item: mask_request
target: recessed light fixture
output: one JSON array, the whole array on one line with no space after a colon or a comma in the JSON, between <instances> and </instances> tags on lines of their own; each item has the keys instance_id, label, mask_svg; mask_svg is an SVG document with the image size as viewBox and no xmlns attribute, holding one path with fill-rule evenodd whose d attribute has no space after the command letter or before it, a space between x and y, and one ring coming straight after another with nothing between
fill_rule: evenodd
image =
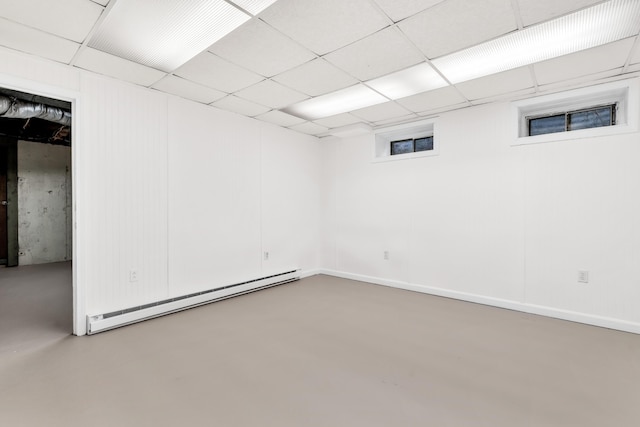
<instances>
[{"instance_id":1,"label":"recessed light fixture","mask_svg":"<svg viewBox=\"0 0 640 427\"><path fill-rule=\"evenodd\" d=\"M257 14L276 0L238 0L235 4L222 0L118 0L113 6L104 20L89 41L88 46L116 56L166 72L171 72L250 19L252 14Z\"/></svg>"},{"instance_id":2,"label":"recessed light fixture","mask_svg":"<svg viewBox=\"0 0 640 427\"><path fill-rule=\"evenodd\" d=\"M612 0L566 16L521 30L482 44L432 60L432 64L453 84L489 75L602 45L636 35L640 26L640 0Z\"/></svg>"},{"instance_id":3,"label":"recessed light fixture","mask_svg":"<svg viewBox=\"0 0 640 427\"><path fill-rule=\"evenodd\" d=\"M308 120L314 120L382 103L388 101L388 99L371 89L361 84L297 103L281 110L289 114Z\"/></svg>"},{"instance_id":4,"label":"recessed light fixture","mask_svg":"<svg viewBox=\"0 0 640 427\"><path fill-rule=\"evenodd\" d=\"M415 66L375 79L366 82L366 85L391 99L397 99L413 95L419 93L447 86L448 84L428 63L422 63Z\"/></svg>"}]
</instances>

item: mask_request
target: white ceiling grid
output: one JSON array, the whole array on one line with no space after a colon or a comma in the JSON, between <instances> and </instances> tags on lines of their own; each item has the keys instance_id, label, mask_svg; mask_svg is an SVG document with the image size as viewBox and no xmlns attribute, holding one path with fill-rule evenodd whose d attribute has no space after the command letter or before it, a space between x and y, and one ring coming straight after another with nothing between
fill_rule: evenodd
<instances>
[{"instance_id":1,"label":"white ceiling grid","mask_svg":"<svg viewBox=\"0 0 640 427\"><path fill-rule=\"evenodd\" d=\"M193 82L176 76L169 75L164 78L152 86L152 88L168 93L174 94L181 97L202 103L209 104L226 96L225 93Z\"/></svg>"},{"instance_id":2,"label":"white ceiling grid","mask_svg":"<svg viewBox=\"0 0 640 427\"><path fill-rule=\"evenodd\" d=\"M424 56L394 27L390 27L326 55L325 58L334 65L344 70L353 76L363 81L371 79L397 71L419 63L425 60Z\"/></svg>"},{"instance_id":3,"label":"white ceiling grid","mask_svg":"<svg viewBox=\"0 0 640 427\"><path fill-rule=\"evenodd\" d=\"M321 58L317 58L289 71L285 71L272 79L282 84L311 96L317 96L338 90L358 83L358 80Z\"/></svg>"},{"instance_id":4,"label":"white ceiling grid","mask_svg":"<svg viewBox=\"0 0 640 427\"><path fill-rule=\"evenodd\" d=\"M261 18L266 22L302 45L319 55L323 55L338 49L363 38L389 25L389 19L378 11L369 0L325 0L321 1L309 0L280 0L262 14Z\"/></svg>"},{"instance_id":5,"label":"white ceiling grid","mask_svg":"<svg viewBox=\"0 0 640 427\"><path fill-rule=\"evenodd\" d=\"M209 52L204 52L195 57L175 71L174 74L215 89L230 93L240 90L264 80L263 76L231 63Z\"/></svg>"},{"instance_id":6,"label":"white ceiling grid","mask_svg":"<svg viewBox=\"0 0 640 427\"><path fill-rule=\"evenodd\" d=\"M517 92L521 90L534 87L531 71L529 67L522 67L468 81L457 84L456 86L463 96L470 100L478 100L484 98L490 98L504 94L513 92Z\"/></svg>"},{"instance_id":7,"label":"white ceiling grid","mask_svg":"<svg viewBox=\"0 0 640 427\"><path fill-rule=\"evenodd\" d=\"M229 95L224 98L211 104L213 106L225 110L230 111L250 117L259 116L257 115L263 114L271 110L271 108L260 105L233 95Z\"/></svg>"},{"instance_id":8,"label":"white ceiling grid","mask_svg":"<svg viewBox=\"0 0 640 427\"><path fill-rule=\"evenodd\" d=\"M533 65L538 82L541 85L567 80L616 68L620 68L624 66L634 42L636 38L629 38L620 41L601 46L542 62Z\"/></svg>"},{"instance_id":9,"label":"white ceiling grid","mask_svg":"<svg viewBox=\"0 0 640 427\"><path fill-rule=\"evenodd\" d=\"M100 39L116 6L125 7L138 0L0 0L0 45L158 90L312 135L325 135L332 129L359 123L377 126L410 121L421 116L504 98L560 88L580 82L640 71L640 19L634 18L635 29L623 39L528 66L453 84L446 72L438 68L443 56L450 57L480 44L501 38L584 9L615 3L635 4L638 0L312 0L233 0L251 19L180 66L145 66L140 58L107 47L119 37L112 32ZM379 104L326 117L308 116L309 121L281 111L293 112L292 104L325 98L335 103L333 96L335 92L367 94ZM179 13L182 5L191 7L203 0L154 0ZM415 80L418 69L432 76L429 82ZM141 38L153 38L149 29ZM123 39L125 45L140 40ZM397 86L397 76L406 84Z\"/></svg>"},{"instance_id":10,"label":"white ceiling grid","mask_svg":"<svg viewBox=\"0 0 640 427\"><path fill-rule=\"evenodd\" d=\"M60 62L69 63L79 49L80 45L73 42L15 22L0 18L0 45L8 47L24 52Z\"/></svg>"}]
</instances>

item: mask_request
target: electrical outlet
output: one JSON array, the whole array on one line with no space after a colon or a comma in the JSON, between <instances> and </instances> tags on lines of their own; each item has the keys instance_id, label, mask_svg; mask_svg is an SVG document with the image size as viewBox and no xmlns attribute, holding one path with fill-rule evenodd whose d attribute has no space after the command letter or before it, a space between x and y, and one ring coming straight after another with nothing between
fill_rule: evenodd
<instances>
[{"instance_id":1,"label":"electrical outlet","mask_svg":"<svg viewBox=\"0 0 640 427\"><path fill-rule=\"evenodd\" d=\"M384 259L385 260L389 260L389 251L384 251L383 255Z\"/></svg>"},{"instance_id":2,"label":"electrical outlet","mask_svg":"<svg viewBox=\"0 0 640 427\"><path fill-rule=\"evenodd\" d=\"M578 282L583 283L588 283L589 281L589 272L587 271L578 271Z\"/></svg>"},{"instance_id":3,"label":"electrical outlet","mask_svg":"<svg viewBox=\"0 0 640 427\"><path fill-rule=\"evenodd\" d=\"M131 269L129 273L129 281L132 282L137 282L138 280L138 271L134 269Z\"/></svg>"}]
</instances>

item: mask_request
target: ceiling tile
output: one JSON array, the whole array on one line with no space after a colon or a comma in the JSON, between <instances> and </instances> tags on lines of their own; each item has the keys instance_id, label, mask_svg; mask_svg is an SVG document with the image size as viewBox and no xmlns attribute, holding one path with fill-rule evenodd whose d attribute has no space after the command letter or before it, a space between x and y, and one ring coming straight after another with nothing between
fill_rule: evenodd
<instances>
[{"instance_id":1,"label":"ceiling tile","mask_svg":"<svg viewBox=\"0 0 640 427\"><path fill-rule=\"evenodd\" d=\"M253 15L257 15L272 4L278 0L231 0L236 4Z\"/></svg>"},{"instance_id":2,"label":"ceiling tile","mask_svg":"<svg viewBox=\"0 0 640 427\"><path fill-rule=\"evenodd\" d=\"M282 108L308 98L309 96L285 87L278 83L269 80L265 80L257 84L242 90L235 94L250 101L276 109Z\"/></svg>"},{"instance_id":3,"label":"ceiling tile","mask_svg":"<svg viewBox=\"0 0 640 427\"><path fill-rule=\"evenodd\" d=\"M111 0L91 0L94 1L96 3L100 4L104 6L106 6L109 2Z\"/></svg>"},{"instance_id":4,"label":"ceiling tile","mask_svg":"<svg viewBox=\"0 0 640 427\"><path fill-rule=\"evenodd\" d=\"M630 59L630 64L640 63L640 39L636 44L635 48L635 52L632 55Z\"/></svg>"},{"instance_id":5,"label":"ceiling tile","mask_svg":"<svg viewBox=\"0 0 640 427\"><path fill-rule=\"evenodd\" d=\"M508 100L513 100L525 98L529 98L531 94L532 95L537 93L536 87L532 87L528 88L514 91L511 92L474 100L469 102L473 105L479 105Z\"/></svg>"},{"instance_id":6,"label":"ceiling tile","mask_svg":"<svg viewBox=\"0 0 640 427\"><path fill-rule=\"evenodd\" d=\"M264 80L264 77L233 64L209 52L203 52L191 60L174 72L174 74L213 88L230 93L250 86Z\"/></svg>"},{"instance_id":7,"label":"ceiling tile","mask_svg":"<svg viewBox=\"0 0 640 427\"><path fill-rule=\"evenodd\" d=\"M74 41L82 43L99 18L104 8L90 0L68 0L62 1L40 0L0 0L0 16L19 23Z\"/></svg>"},{"instance_id":8,"label":"ceiling tile","mask_svg":"<svg viewBox=\"0 0 640 427\"><path fill-rule=\"evenodd\" d=\"M262 19L285 34L319 55L323 55L361 39L389 25L388 19L367 0L325 0L321 1L313 0L279 0L261 15Z\"/></svg>"},{"instance_id":9,"label":"ceiling tile","mask_svg":"<svg viewBox=\"0 0 640 427\"><path fill-rule=\"evenodd\" d=\"M560 1L556 0L517 0L519 5L520 14L522 18L523 26L527 26L549 20L590 6L603 1L601 0L564 0Z\"/></svg>"},{"instance_id":10,"label":"ceiling tile","mask_svg":"<svg viewBox=\"0 0 640 427\"><path fill-rule=\"evenodd\" d=\"M208 50L235 64L239 65L264 76L270 77L300 65L315 58L314 54L300 46L285 36L258 19L253 19L211 46Z\"/></svg>"},{"instance_id":11,"label":"ceiling tile","mask_svg":"<svg viewBox=\"0 0 640 427\"><path fill-rule=\"evenodd\" d=\"M407 115L390 119L383 120L375 122L374 123L375 126L386 126L390 125L399 124L409 121L414 120L418 117L416 114L409 114L411 115Z\"/></svg>"},{"instance_id":12,"label":"ceiling tile","mask_svg":"<svg viewBox=\"0 0 640 427\"><path fill-rule=\"evenodd\" d=\"M636 38L629 38L623 40L561 57L539 63L533 65L537 82L542 85L557 82L591 74L623 66L626 62L634 42Z\"/></svg>"},{"instance_id":13,"label":"ceiling tile","mask_svg":"<svg viewBox=\"0 0 640 427\"><path fill-rule=\"evenodd\" d=\"M470 106L467 102L463 103L454 104L446 106L439 107L419 113L418 112L418 116L423 117L431 117L437 114L444 112L452 111L460 109L467 108Z\"/></svg>"},{"instance_id":14,"label":"ceiling tile","mask_svg":"<svg viewBox=\"0 0 640 427\"><path fill-rule=\"evenodd\" d=\"M417 112L417 113L434 110L439 108L462 103L466 101L453 86L449 86L444 88L443 88L404 98L397 100L398 103L413 112Z\"/></svg>"},{"instance_id":15,"label":"ceiling tile","mask_svg":"<svg viewBox=\"0 0 640 427\"><path fill-rule=\"evenodd\" d=\"M71 41L49 34L0 18L0 45L13 49L50 59L58 62L69 63L78 50L80 45Z\"/></svg>"},{"instance_id":16,"label":"ceiling tile","mask_svg":"<svg viewBox=\"0 0 640 427\"><path fill-rule=\"evenodd\" d=\"M397 22L408 17L444 1L445 0L374 0L394 22Z\"/></svg>"},{"instance_id":17,"label":"ceiling tile","mask_svg":"<svg viewBox=\"0 0 640 427\"><path fill-rule=\"evenodd\" d=\"M356 110L351 112L354 116L359 117L370 122L374 122L384 120L400 117L412 113L394 102L387 102L385 103L376 105Z\"/></svg>"},{"instance_id":18,"label":"ceiling tile","mask_svg":"<svg viewBox=\"0 0 640 427\"><path fill-rule=\"evenodd\" d=\"M378 32L366 38L329 54L324 57L330 62L354 76L362 80L366 80L381 76L423 62L425 57L395 28L391 27Z\"/></svg>"},{"instance_id":19,"label":"ceiling tile","mask_svg":"<svg viewBox=\"0 0 640 427\"><path fill-rule=\"evenodd\" d=\"M527 66L495 74L480 78L457 84L456 86L465 97L470 100L474 100L491 97L532 87L534 86L530 68Z\"/></svg>"},{"instance_id":20,"label":"ceiling tile","mask_svg":"<svg viewBox=\"0 0 640 427\"><path fill-rule=\"evenodd\" d=\"M356 84L357 80L325 61L324 59L318 58L293 69L273 77L274 80L282 84L311 96L318 96Z\"/></svg>"},{"instance_id":21,"label":"ceiling tile","mask_svg":"<svg viewBox=\"0 0 640 427\"><path fill-rule=\"evenodd\" d=\"M300 132L312 135L318 135L326 132L330 129L311 122L306 122L301 124L295 125L290 127L290 129Z\"/></svg>"},{"instance_id":22,"label":"ceiling tile","mask_svg":"<svg viewBox=\"0 0 640 427\"><path fill-rule=\"evenodd\" d=\"M569 88L573 88L592 85L596 83L601 82L612 77L621 76L623 69L623 67L613 69L584 76L568 80L538 86L538 93L549 92L554 92L560 90L565 90ZM631 70L627 71L631 73Z\"/></svg>"},{"instance_id":23,"label":"ceiling tile","mask_svg":"<svg viewBox=\"0 0 640 427\"><path fill-rule=\"evenodd\" d=\"M243 115L251 117L268 112L270 108L252 102L232 95L231 95L214 102L212 105L216 107Z\"/></svg>"},{"instance_id":24,"label":"ceiling tile","mask_svg":"<svg viewBox=\"0 0 640 427\"><path fill-rule=\"evenodd\" d=\"M78 55L75 62L75 66L112 77L144 86L149 86L164 77L166 73L99 51L91 48L85 47Z\"/></svg>"},{"instance_id":25,"label":"ceiling tile","mask_svg":"<svg viewBox=\"0 0 640 427\"><path fill-rule=\"evenodd\" d=\"M316 120L314 122L322 126L325 126L329 128L335 128L344 126L356 123L362 122L363 120L348 113L344 113Z\"/></svg>"},{"instance_id":26,"label":"ceiling tile","mask_svg":"<svg viewBox=\"0 0 640 427\"><path fill-rule=\"evenodd\" d=\"M449 0L438 4L398 24L400 29L431 59L483 42L517 29L516 22L511 0L488 0L482 1L456 0Z\"/></svg>"},{"instance_id":27,"label":"ceiling tile","mask_svg":"<svg viewBox=\"0 0 640 427\"><path fill-rule=\"evenodd\" d=\"M289 127L298 124L305 122L305 120L279 111L274 110L255 117L257 119L275 124L281 126Z\"/></svg>"},{"instance_id":28,"label":"ceiling tile","mask_svg":"<svg viewBox=\"0 0 640 427\"><path fill-rule=\"evenodd\" d=\"M201 85L179 77L169 75L156 83L152 87L155 89L198 102L209 104L219 99L223 98L226 94L223 92L207 87Z\"/></svg>"}]
</instances>

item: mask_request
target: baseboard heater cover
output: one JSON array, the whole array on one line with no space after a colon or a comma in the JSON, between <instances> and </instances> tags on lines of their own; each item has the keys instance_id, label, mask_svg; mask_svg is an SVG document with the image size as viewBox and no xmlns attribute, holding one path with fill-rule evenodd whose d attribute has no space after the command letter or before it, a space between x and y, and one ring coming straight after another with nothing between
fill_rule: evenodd
<instances>
[{"instance_id":1,"label":"baseboard heater cover","mask_svg":"<svg viewBox=\"0 0 640 427\"><path fill-rule=\"evenodd\" d=\"M291 270L284 272L248 281L216 288L130 308L97 315L87 316L87 334L90 335L123 326L185 310L229 298L279 285L292 282L300 279L300 270Z\"/></svg>"}]
</instances>

